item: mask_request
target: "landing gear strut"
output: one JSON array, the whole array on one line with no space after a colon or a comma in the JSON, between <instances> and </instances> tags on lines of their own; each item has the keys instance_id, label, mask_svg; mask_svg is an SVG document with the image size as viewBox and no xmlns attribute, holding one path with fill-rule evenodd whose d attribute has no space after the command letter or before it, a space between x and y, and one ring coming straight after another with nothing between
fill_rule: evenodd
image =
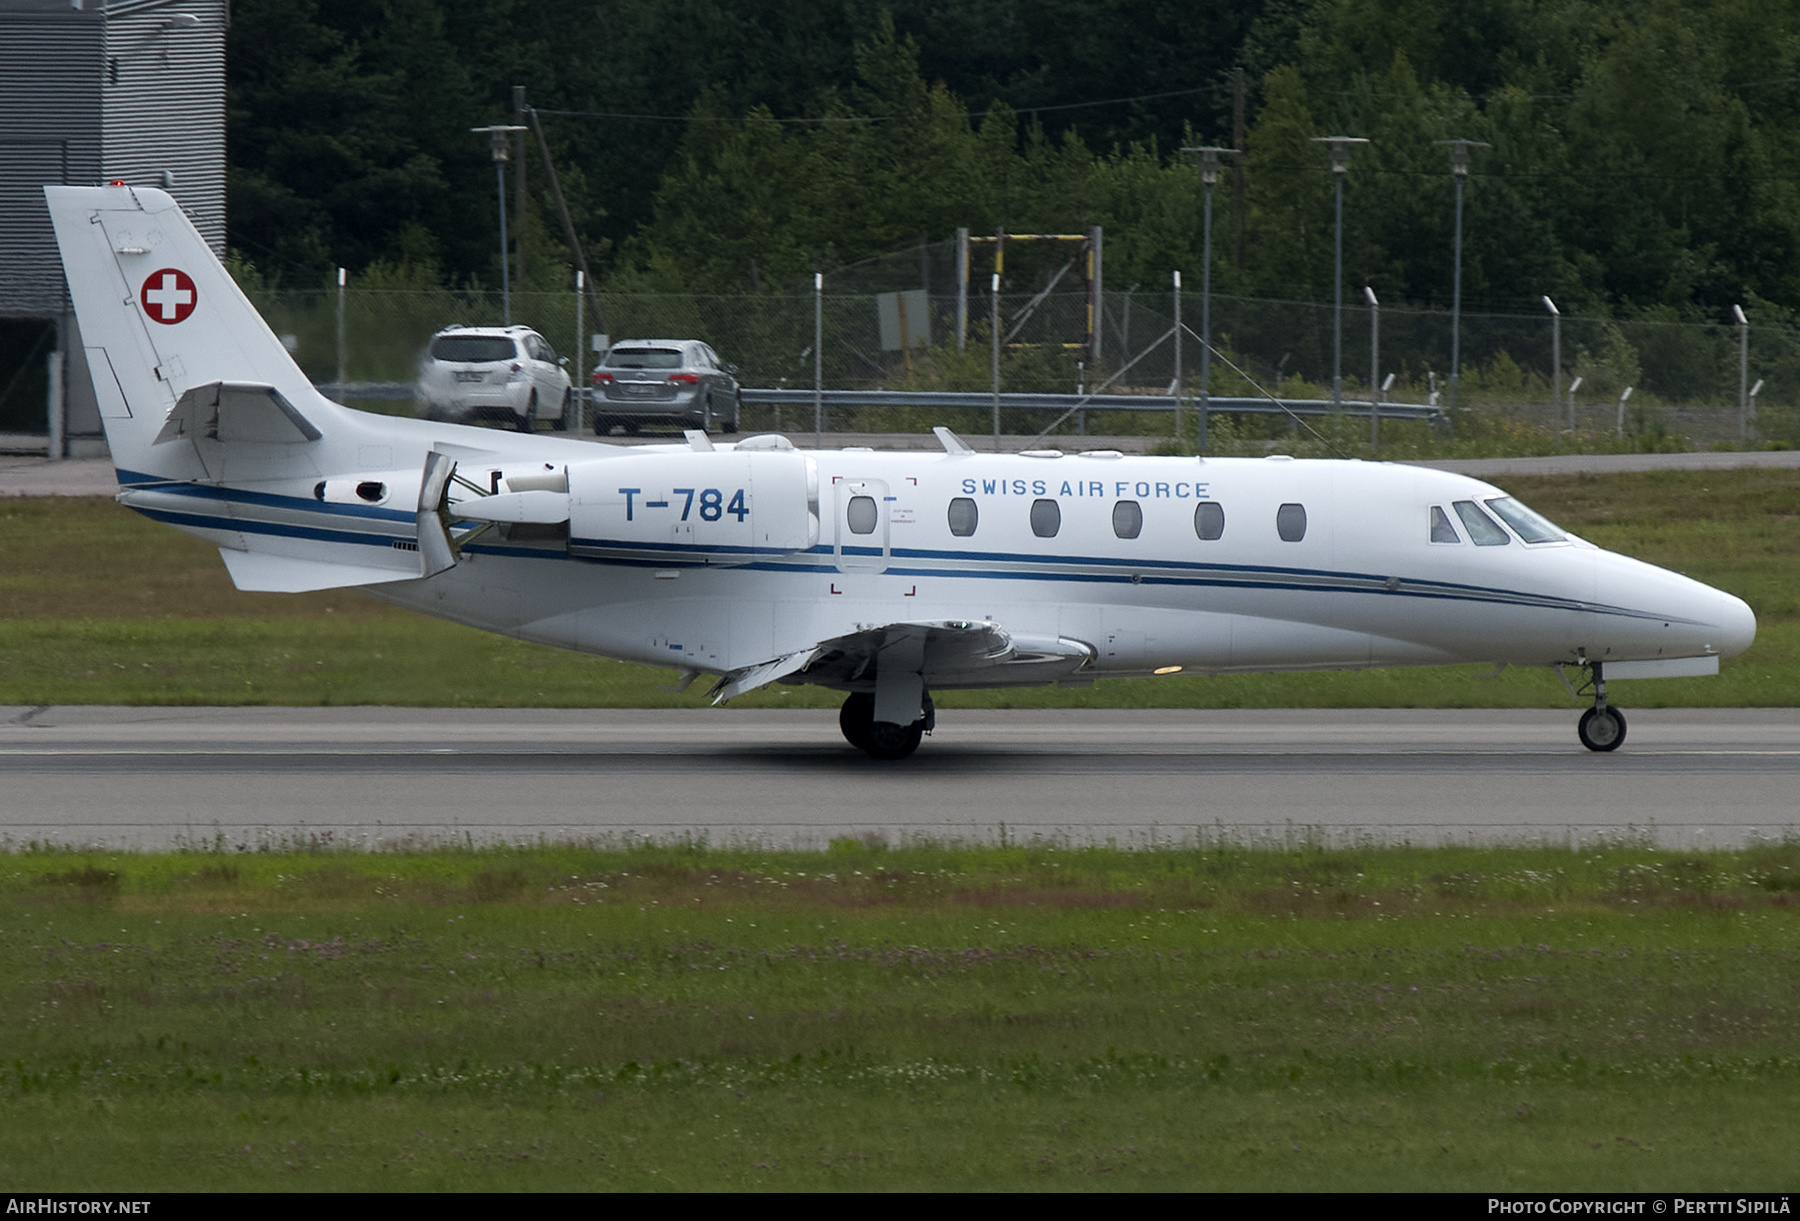
<instances>
[{"instance_id":1,"label":"landing gear strut","mask_svg":"<svg viewBox=\"0 0 1800 1221\"><path fill-rule=\"evenodd\" d=\"M1618 748L1625 740L1627 727L1625 719L1618 709L1608 704L1602 662L1593 662L1589 669L1590 678L1576 693L1578 698L1591 691L1594 698L1593 707L1583 714L1578 724L1578 735L1583 745L1593 752L1609 752Z\"/></svg>"},{"instance_id":2,"label":"landing gear strut","mask_svg":"<svg viewBox=\"0 0 1800 1221\"><path fill-rule=\"evenodd\" d=\"M874 721L875 698L872 693L857 692L849 695L840 709L840 728L847 742L874 758L886 761L896 761L910 756L920 744L923 734L935 726L935 710L928 694L924 697L923 715L908 726Z\"/></svg>"}]
</instances>

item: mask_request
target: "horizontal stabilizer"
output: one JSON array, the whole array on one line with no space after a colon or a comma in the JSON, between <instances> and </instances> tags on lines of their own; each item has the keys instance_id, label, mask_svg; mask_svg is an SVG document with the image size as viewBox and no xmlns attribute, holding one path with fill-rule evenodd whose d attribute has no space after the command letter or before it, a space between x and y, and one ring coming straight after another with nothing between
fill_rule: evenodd
<instances>
[{"instance_id":1,"label":"horizontal stabilizer","mask_svg":"<svg viewBox=\"0 0 1800 1221\"><path fill-rule=\"evenodd\" d=\"M237 588L246 591L292 593L375 584L413 579L413 574L389 568L368 567L221 548L220 553Z\"/></svg>"},{"instance_id":2,"label":"horizontal stabilizer","mask_svg":"<svg viewBox=\"0 0 1800 1221\"><path fill-rule=\"evenodd\" d=\"M154 442L158 445L182 439L206 439L224 442L299 443L319 440L321 433L270 384L214 382L187 390L177 402Z\"/></svg>"}]
</instances>

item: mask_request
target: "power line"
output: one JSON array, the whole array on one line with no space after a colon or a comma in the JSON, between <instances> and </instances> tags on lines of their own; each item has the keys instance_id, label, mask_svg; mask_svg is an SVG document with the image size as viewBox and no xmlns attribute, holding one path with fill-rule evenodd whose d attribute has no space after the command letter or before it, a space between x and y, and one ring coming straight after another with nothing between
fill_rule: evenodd
<instances>
[{"instance_id":1,"label":"power line","mask_svg":"<svg viewBox=\"0 0 1800 1221\"><path fill-rule=\"evenodd\" d=\"M662 115L538 108L539 115L673 123L741 124L752 121L752 116L737 118L706 115ZM1015 115L1065 111L1197 95L1208 92L1209 88L1191 88L1123 97L1061 104L1007 106ZM831 116L812 118L785 118L756 116L755 120L787 125L864 124L890 121L893 116ZM980 119L997 112L997 106L986 110L957 112L931 113L931 118Z\"/></svg>"}]
</instances>

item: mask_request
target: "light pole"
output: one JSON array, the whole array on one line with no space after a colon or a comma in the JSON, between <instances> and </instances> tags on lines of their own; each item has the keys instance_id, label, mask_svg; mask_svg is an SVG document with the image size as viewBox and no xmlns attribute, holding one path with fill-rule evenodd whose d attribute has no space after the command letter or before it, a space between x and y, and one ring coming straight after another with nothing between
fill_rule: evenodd
<instances>
[{"instance_id":1,"label":"light pole","mask_svg":"<svg viewBox=\"0 0 1800 1221\"><path fill-rule=\"evenodd\" d=\"M1379 407L1380 393L1379 370L1379 303L1372 286L1365 286L1364 294L1370 308L1371 326L1371 360L1369 386L1371 434L1371 450L1377 450L1379 443Z\"/></svg>"},{"instance_id":2,"label":"light pole","mask_svg":"<svg viewBox=\"0 0 1800 1221\"><path fill-rule=\"evenodd\" d=\"M1747 318L1741 306L1733 304L1733 313L1739 328L1740 346L1740 378L1739 397L1740 419L1740 444L1748 439L1748 418L1749 406L1748 379L1748 349L1749 327Z\"/></svg>"},{"instance_id":3,"label":"light pole","mask_svg":"<svg viewBox=\"0 0 1800 1221\"><path fill-rule=\"evenodd\" d=\"M1561 388L1560 331L1560 312L1551 299L1546 294L1540 299L1552 317L1552 383L1553 387L1552 410L1553 435L1556 440L1560 441L1561 432L1560 421Z\"/></svg>"},{"instance_id":4,"label":"light pole","mask_svg":"<svg viewBox=\"0 0 1800 1221\"><path fill-rule=\"evenodd\" d=\"M1451 371L1450 376L1452 410L1460 408L1460 306L1461 286L1463 190L1469 167L1469 149L1474 147L1491 148L1487 143L1458 138L1449 140L1433 141L1434 145L1448 146L1455 189L1453 300Z\"/></svg>"},{"instance_id":5,"label":"light pole","mask_svg":"<svg viewBox=\"0 0 1800 1221\"><path fill-rule=\"evenodd\" d=\"M1365 138L1334 136L1313 138L1313 142L1327 143L1330 147L1331 167L1335 183L1335 246L1334 269L1334 352L1332 398L1334 411L1341 409L1342 384L1342 211L1344 178L1347 173L1351 146L1370 142Z\"/></svg>"},{"instance_id":6,"label":"light pole","mask_svg":"<svg viewBox=\"0 0 1800 1221\"><path fill-rule=\"evenodd\" d=\"M1208 447L1211 342L1210 337L1210 280L1213 189L1217 182L1219 169L1218 157L1222 154L1236 154L1238 150L1211 146L1183 148L1182 152L1197 152L1200 157L1199 165L1204 199L1203 212L1202 313L1201 338L1202 342L1200 388L1197 410L1198 416L1198 452L1205 455Z\"/></svg>"},{"instance_id":7,"label":"light pole","mask_svg":"<svg viewBox=\"0 0 1800 1221\"><path fill-rule=\"evenodd\" d=\"M471 132L488 134L490 138L490 149L495 166L499 207L500 241L500 256L503 285L503 320L505 325L510 325L510 271L509 267L505 188L505 164L510 158L510 135L528 130L522 125L494 125L485 127L470 128Z\"/></svg>"}]
</instances>

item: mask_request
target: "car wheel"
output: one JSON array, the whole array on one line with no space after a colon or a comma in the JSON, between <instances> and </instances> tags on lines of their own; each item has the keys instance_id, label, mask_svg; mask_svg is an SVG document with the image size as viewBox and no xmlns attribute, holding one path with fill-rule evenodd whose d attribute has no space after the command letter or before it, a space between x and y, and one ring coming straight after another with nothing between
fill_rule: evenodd
<instances>
[{"instance_id":1,"label":"car wheel","mask_svg":"<svg viewBox=\"0 0 1800 1221\"><path fill-rule=\"evenodd\" d=\"M713 406L710 393L703 401L699 425L703 431L711 432L713 424Z\"/></svg>"},{"instance_id":2,"label":"car wheel","mask_svg":"<svg viewBox=\"0 0 1800 1221\"><path fill-rule=\"evenodd\" d=\"M533 390L529 398L524 414L516 418L516 426L519 432L528 433L532 431L532 421L536 414L538 401L537 392Z\"/></svg>"},{"instance_id":3,"label":"car wheel","mask_svg":"<svg viewBox=\"0 0 1800 1221\"><path fill-rule=\"evenodd\" d=\"M742 410L741 394L734 396L732 415L722 426L722 431L727 435L737 434Z\"/></svg>"},{"instance_id":4,"label":"car wheel","mask_svg":"<svg viewBox=\"0 0 1800 1221\"><path fill-rule=\"evenodd\" d=\"M626 435L634 436L639 433L639 422L635 420L625 420L621 422Z\"/></svg>"},{"instance_id":5,"label":"car wheel","mask_svg":"<svg viewBox=\"0 0 1800 1221\"><path fill-rule=\"evenodd\" d=\"M570 411L573 401L572 390L566 390L563 399L560 414L553 418L552 427L554 431L566 431L569 425Z\"/></svg>"}]
</instances>

